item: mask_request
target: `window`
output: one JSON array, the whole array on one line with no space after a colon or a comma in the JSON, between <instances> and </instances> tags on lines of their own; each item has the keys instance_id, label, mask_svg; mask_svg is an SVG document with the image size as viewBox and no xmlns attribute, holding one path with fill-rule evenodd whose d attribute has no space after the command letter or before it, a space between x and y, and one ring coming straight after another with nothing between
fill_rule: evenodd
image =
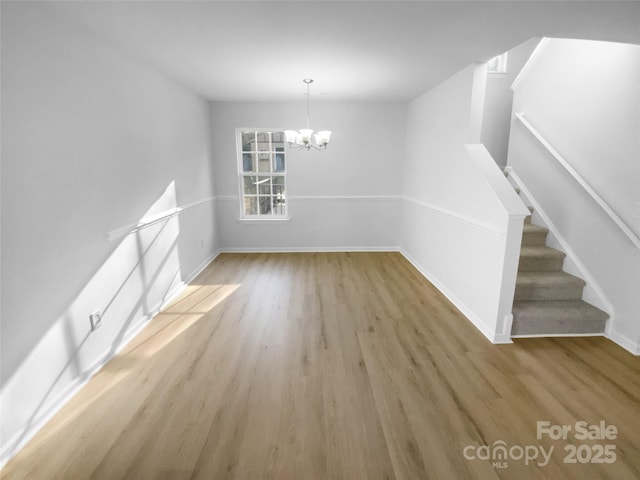
<instances>
[{"instance_id":1,"label":"window","mask_svg":"<svg viewBox=\"0 0 640 480\"><path fill-rule=\"evenodd\" d=\"M240 185L241 219L257 219L271 220L288 218L286 199L286 182L285 139L284 132L262 129L237 129L238 163Z\"/></svg>"},{"instance_id":2,"label":"window","mask_svg":"<svg viewBox=\"0 0 640 480\"><path fill-rule=\"evenodd\" d=\"M507 53L504 53L495 57L494 57L487 62L487 73L492 74L507 73Z\"/></svg>"}]
</instances>

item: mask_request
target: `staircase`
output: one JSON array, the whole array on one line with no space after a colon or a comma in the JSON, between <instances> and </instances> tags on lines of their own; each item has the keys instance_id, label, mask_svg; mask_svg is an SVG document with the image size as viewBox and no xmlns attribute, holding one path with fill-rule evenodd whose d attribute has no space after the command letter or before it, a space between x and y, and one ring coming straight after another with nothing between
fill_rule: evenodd
<instances>
[{"instance_id":1,"label":"staircase","mask_svg":"<svg viewBox=\"0 0 640 480\"><path fill-rule=\"evenodd\" d=\"M531 223L531 214L525 220L513 307L513 321L511 334L515 337L594 334L603 333L609 314L581 300L585 281L562 270L565 253L546 245L548 228Z\"/></svg>"}]
</instances>

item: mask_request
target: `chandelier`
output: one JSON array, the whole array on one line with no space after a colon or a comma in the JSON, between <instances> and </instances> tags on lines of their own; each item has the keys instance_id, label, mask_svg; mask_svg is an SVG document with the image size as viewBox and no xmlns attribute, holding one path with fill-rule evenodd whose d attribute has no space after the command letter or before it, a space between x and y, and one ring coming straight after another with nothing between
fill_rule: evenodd
<instances>
[{"instance_id":1,"label":"chandelier","mask_svg":"<svg viewBox=\"0 0 640 480\"><path fill-rule=\"evenodd\" d=\"M331 133L330 131L320 131L313 135L313 131L310 127L310 102L309 87L313 80L314 79L303 79L303 81L307 86L307 90L306 94L307 100L306 106L307 122L307 128L298 131L292 130L285 130L285 138L290 148L304 149L309 150L313 148L318 150L325 149L329 142ZM312 136L313 136L315 143L312 142Z\"/></svg>"}]
</instances>

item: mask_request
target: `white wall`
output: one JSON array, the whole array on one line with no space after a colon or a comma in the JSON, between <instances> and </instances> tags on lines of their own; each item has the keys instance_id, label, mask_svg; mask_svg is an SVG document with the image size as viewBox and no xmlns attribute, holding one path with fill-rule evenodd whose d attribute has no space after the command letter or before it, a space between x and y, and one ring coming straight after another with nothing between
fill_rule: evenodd
<instances>
[{"instance_id":1,"label":"white wall","mask_svg":"<svg viewBox=\"0 0 640 480\"><path fill-rule=\"evenodd\" d=\"M107 232L169 209L214 196L210 136L210 113L208 103L165 77L75 27L53 20L40 4L26 2L2 4L2 413L1 417L2 461L60 404L66 394L88 377L93 368L115 351L176 288L214 254L214 203L208 200L165 223L107 242ZM98 308L104 312L103 326L91 334L88 314Z\"/></svg>"},{"instance_id":2,"label":"white wall","mask_svg":"<svg viewBox=\"0 0 640 480\"><path fill-rule=\"evenodd\" d=\"M523 112L529 121L636 233L640 233L640 86L640 46L589 41L549 39L514 92L513 112ZM640 346L640 264L640 252L584 191L523 127L518 121L513 121L508 162L515 170L603 291L614 310L608 326L611 335L632 350Z\"/></svg>"},{"instance_id":3,"label":"white wall","mask_svg":"<svg viewBox=\"0 0 640 480\"><path fill-rule=\"evenodd\" d=\"M511 119L513 94L511 86L519 73L522 69L540 40L539 38L533 38L519 45L508 51L506 73L492 73L488 74L482 125L481 140L496 162L502 167L506 166Z\"/></svg>"},{"instance_id":4,"label":"white wall","mask_svg":"<svg viewBox=\"0 0 640 480\"><path fill-rule=\"evenodd\" d=\"M287 185L291 222L275 224L251 224L239 222L238 177L235 136L237 127L259 127L280 129L304 127L306 123L304 97L297 103L240 103L224 102L212 104L212 132L218 199L218 217L222 247L226 249L253 250L322 250L395 249L399 246L400 198L403 170L405 105L394 103L348 103L314 102L312 93L311 110L311 127L317 130L328 129L333 131L330 146L324 151L307 151L287 150Z\"/></svg>"},{"instance_id":5,"label":"white wall","mask_svg":"<svg viewBox=\"0 0 640 480\"><path fill-rule=\"evenodd\" d=\"M441 84L411 102L408 107L406 134L406 160L403 193L405 197L401 242L405 254L492 341L509 341L510 327L498 316L507 224L507 216L502 206L472 162L464 145L478 140L484 94L477 89L484 84L487 69L482 65L468 67Z\"/></svg>"}]
</instances>

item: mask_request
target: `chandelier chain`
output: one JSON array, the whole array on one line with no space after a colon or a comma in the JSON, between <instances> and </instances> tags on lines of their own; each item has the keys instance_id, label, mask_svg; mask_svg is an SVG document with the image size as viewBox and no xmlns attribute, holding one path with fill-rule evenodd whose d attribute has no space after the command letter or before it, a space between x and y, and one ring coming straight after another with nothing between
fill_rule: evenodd
<instances>
[{"instance_id":1,"label":"chandelier chain","mask_svg":"<svg viewBox=\"0 0 640 480\"><path fill-rule=\"evenodd\" d=\"M306 95L307 99L306 105L307 121L307 129L310 129L310 84L314 81L310 79L305 79L304 82L306 83L307 87Z\"/></svg>"}]
</instances>

